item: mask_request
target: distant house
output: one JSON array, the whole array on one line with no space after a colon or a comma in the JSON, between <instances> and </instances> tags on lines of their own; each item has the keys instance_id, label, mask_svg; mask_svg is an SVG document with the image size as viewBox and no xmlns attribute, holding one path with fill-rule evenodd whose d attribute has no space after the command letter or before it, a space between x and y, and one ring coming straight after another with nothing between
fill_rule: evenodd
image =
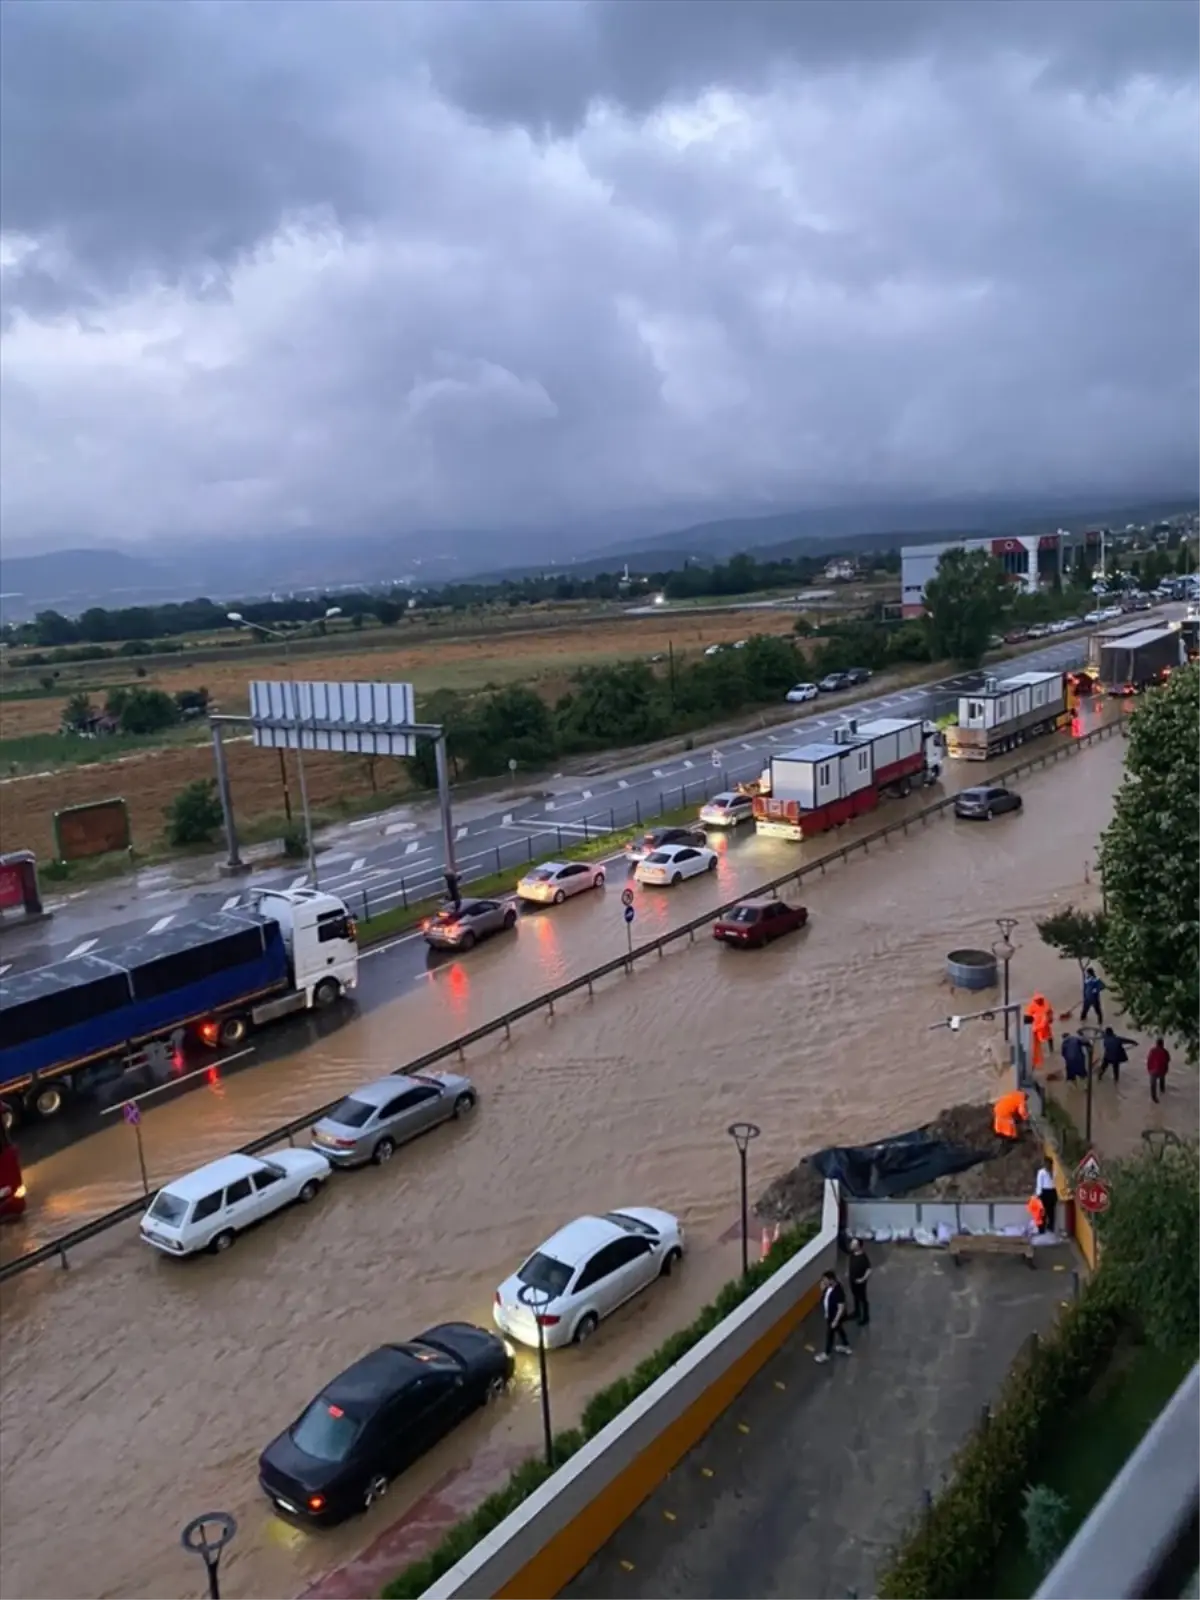
<instances>
[{"instance_id":1,"label":"distant house","mask_svg":"<svg viewBox=\"0 0 1200 1600\"><path fill-rule=\"evenodd\" d=\"M120 731L119 718L100 710L94 710L87 719L78 725L64 726L61 731L82 737L100 737L114 735Z\"/></svg>"},{"instance_id":2,"label":"distant house","mask_svg":"<svg viewBox=\"0 0 1200 1600\"><path fill-rule=\"evenodd\" d=\"M853 558L834 558L827 562L823 575L826 582L844 582L853 581L858 575L858 564Z\"/></svg>"}]
</instances>

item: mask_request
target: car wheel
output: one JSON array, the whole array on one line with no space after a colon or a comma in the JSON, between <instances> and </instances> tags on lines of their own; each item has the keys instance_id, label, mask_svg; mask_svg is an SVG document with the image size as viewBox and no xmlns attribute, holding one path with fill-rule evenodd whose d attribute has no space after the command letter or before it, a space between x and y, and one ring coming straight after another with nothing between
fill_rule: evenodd
<instances>
[{"instance_id":1,"label":"car wheel","mask_svg":"<svg viewBox=\"0 0 1200 1600\"><path fill-rule=\"evenodd\" d=\"M679 872L675 872L671 879L672 886L678 885L682 880L682 874Z\"/></svg>"},{"instance_id":2,"label":"car wheel","mask_svg":"<svg viewBox=\"0 0 1200 1600\"><path fill-rule=\"evenodd\" d=\"M300 1189L298 1198L304 1204L310 1203L319 1194L321 1185L317 1179L309 1179Z\"/></svg>"},{"instance_id":3,"label":"car wheel","mask_svg":"<svg viewBox=\"0 0 1200 1600\"><path fill-rule=\"evenodd\" d=\"M236 1236L235 1231L231 1229L225 1229L218 1233L211 1242L209 1248L214 1253L222 1253L228 1250L234 1244Z\"/></svg>"},{"instance_id":4,"label":"car wheel","mask_svg":"<svg viewBox=\"0 0 1200 1600\"><path fill-rule=\"evenodd\" d=\"M341 987L337 980L332 978L324 978L315 987L313 997L314 1007L318 1009L327 1009L335 1003L341 992Z\"/></svg>"},{"instance_id":5,"label":"car wheel","mask_svg":"<svg viewBox=\"0 0 1200 1600\"><path fill-rule=\"evenodd\" d=\"M223 1020L220 1025L218 1033L218 1040L221 1045L227 1047L240 1044L247 1034L247 1025L244 1019L240 1017L231 1017Z\"/></svg>"},{"instance_id":6,"label":"car wheel","mask_svg":"<svg viewBox=\"0 0 1200 1600\"><path fill-rule=\"evenodd\" d=\"M1019 811L1023 809L1023 801L1020 797L1016 797L1014 804L1013 809Z\"/></svg>"},{"instance_id":7,"label":"car wheel","mask_svg":"<svg viewBox=\"0 0 1200 1600\"><path fill-rule=\"evenodd\" d=\"M369 1481L364 1496L364 1505L367 1510L375 1503L386 1495L388 1488L388 1479L382 1474L378 1474Z\"/></svg>"},{"instance_id":8,"label":"car wheel","mask_svg":"<svg viewBox=\"0 0 1200 1600\"><path fill-rule=\"evenodd\" d=\"M464 933L460 943L460 949L464 950L469 950L473 948L476 943L476 936L473 931L469 930Z\"/></svg>"},{"instance_id":9,"label":"car wheel","mask_svg":"<svg viewBox=\"0 0 1200 1600\"><path fill-rule=\"evenodd\" d=\"M474 1094L468 1091L460 1094L455 1101L452 1115L456 1121L472 1111L476 1103L476 1098Z\"/></svg>"},{"instance_id":10,"label":"car wheel","mask_svg":"<svg viewBox=\"0 0 1200 1600\"><path fill-rule=\"evenodd\" d=\"M673 1269L682 1259L682 1250L677 1246L668 1250L663 1260L660 1270L660 1276L669 1278Z\"/></svg>"},{"instance_id":11,"label":"car wheel","mask_svg":"<svg viewBox=\"0 0 1200 1600\"><path fill-rule=\"evenodd\" d=\"M989 806L986 810L985 815L985 820L992 821L994 814L993 808Z\"/></svg>"},{"instance_id":12,"label":"car wheel","mask_svg":"<svg viewBox=\"0 0 1200 1600\"><path fill-rule=\"evenodd\" d=\"M715 856L706 864L706 871L712 872L716 870L717 866L717 861Z\"/></svg>"},{"instance_id":13,"label":"car wheel","mask_svg":"<svg viewBox=\"0 0 1200 1600\"><path fill-rule=\"evenodd\" d=\"M574 1331L573 1342L578 1345L587 1341L596 1331L599 1319L595 1313L589 1311L581 1318Z\"/></svg>"},{"instance_id":14,"label":"car wheel","mask_svg":"<svg viewBox=\"0 0 1200 1600\"><path fill-rule=\"evenodd\" d=\"M565 891L561 889L556 891L553 900L554 904L559 905L563 903L565 899Z\"/></svg>"},{"instance_id":15,"label":"car wheel","mask_svg":"<svg viewBox=\"0 0 1200 1600\"><path fill-rule=\"evenodd\" d=\"M503 927L505 931L509 931L515 927L517 919L517 914L515 910L510 910L505 913L503 921Z\"/></svg>"},{"instance_id":16,"label":"car wheel","mask_svg":"<svg viewBox=\"0 0 1200 1600\"><path fill-rule=\"evenodd\" d=\"M592 887L595 889L600 889L604 887L605 879L605 874L601 871L594 876Z\"/></svg>"},{"instance_id":17,"label":"car wheel","mask_svg":"<svg viewBox=\"0 0 1200 1600\"><path fill-rule=\"evenodd\" d=\"M502 1375L496 1375L489 1381L485 1391L485 1403L494 1403L505 1396L509 1387L509 1379Z\"/></svg>"},{"instance_id":18,"label":"car wheel","mask_svg":"<svg viewBox=\"0 0 1200 1600\"><path fill-rule=\"evenodd\" d=\"M371 1159L374 1164L379 1165L386 1164L392 1157L395 1152L395 1143L389 1136L379 1139L372 1152Z\"/></svg>"},{"instance_id":19,"label":"car wheel","mask_svg":"<svg viewBox=\"0 0 1200 1600\"><path fill-rule=\"evenodd\" d=\"M0 1124L6 1132L10 1132L17 1123L17 1114L14 1107L5 1101L0 1103Z\"/></svg>"}]
</instances>

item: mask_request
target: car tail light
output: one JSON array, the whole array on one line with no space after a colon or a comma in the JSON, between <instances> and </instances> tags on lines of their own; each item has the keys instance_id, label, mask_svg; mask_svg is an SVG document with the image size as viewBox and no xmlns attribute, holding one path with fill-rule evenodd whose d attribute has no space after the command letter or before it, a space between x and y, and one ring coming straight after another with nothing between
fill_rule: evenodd
<instances>
[{"instance_id":1,"label":"car tail light","mask_svg":"<svg viewBox=\"0 0 1200 1600\"><path fill-rule=\"evenodd\" d=\"M545 1328L553 1327L559 1324L561 1320L560 1315L546 1314L539 1314L536 1318L536 1322L540 1327Z\"/></svg>"},{"instance_id":2,"label":"car tail light","mask_svg":"<svg viewBox=\"0 0 1200 1600\"><path fill-rule=\"evenodd\" d=\"M209 1020L200 1025L199 1032L202 1041L207 1045L215 1045L219 1040L219 1027L215 1021Z\"/></svg>"},{"instance_id":3,"label":"car tail light","mask_svg":"<svg viewBox=\"0 0 1200 1600\"><path fill-rule=\"evenodd\" d=\"M497 1290L494 1295L494 1303L497 1305L502 1305L503 1303L499 1290Z\"/></svg>"},{"instance_id":4,"label":"car tail light","mask_svg":"<svg viewBox=\"0 0 1200 1600\"><path fill-rule=\"evenodd\" d=\"M315 1512L319 1512L325 1507L325 1501L323 1496L319 1495L313 1495L308 1498L307 1504L310 1511Z\"/></svg>"}]
</instances>

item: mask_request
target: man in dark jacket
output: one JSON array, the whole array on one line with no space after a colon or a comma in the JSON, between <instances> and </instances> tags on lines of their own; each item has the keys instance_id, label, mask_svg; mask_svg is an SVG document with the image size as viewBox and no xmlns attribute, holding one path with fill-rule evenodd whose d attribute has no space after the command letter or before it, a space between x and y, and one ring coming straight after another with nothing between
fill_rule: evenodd
<instances>
[{"instance_id":1,"label":"man in dark jacket","mask_svg":"<svg viewBox=\"0 0 1200 1600\"><path fill-rule=\"evenodd\" d=\"M1088 1057L1085 1038L1076 1033L1063 1035L1061 1050L1066 1069L1067 1081L1086 1080L1088 1073Z\"/></svg>"},{"instance_id":2,"label":"man in dark jacket","mask_svg":"<svg viewBox=\"0 0 1200 1600\"><path fill-rule=\"evenodd\" d=\"M1093 967L1089 966L1085 971L1083 980L1081 1022L1086 1022L1090 1011L1094 1010L1097 1024L1103 1025L1103 1020L1100 996L1107 986L1098 977Z\"/></svg>"},{"instance_id":3,"label":"man in dark jacket","mask_svg":"<svg viewBox=\"0 0 1200 1600\"><path fill-rule=\"evenodd\" d=\"M1129 1061L1127 1050L1137 1044L1136 1040L1117 1036L1111 1026L1105 1026L1101 1041L1101 1060L1097 1075L1098 1080L1104 1077L1106 1071L1111 1067L1114 1083L1119 1084L1120 1068Z\"/></svg>"},{"instance_id":4,"label":"man in dark jacket","mask_svg":"<svg viewBox=\"0 0 1200 1600\"><path fill-rule=\"evenodd\" d=\"M828 1362L835 1346L841 1354L847 1355L851 1353L845 1327L846 1309L846 1298L840 1282L831 1270L822 1275L821 1283L822 1295L821 1303L825 1326L825 1350L814 1358L819 1364Z\"/></svg>"},{"instance_id":5,"label":"man in dark jacket","mask_svg":"<svg viewBox=\"0 0 1200 1600\"><path fill-rule=\"evenodd\" d=\"M870 1319L870 1312L867 1286L871 1271L871 1265L861 1239L856 1238L851 1242L848 1269L848 1275L854 1318L859 1326L868 1326Z\"/></svg>"}]
</instances>

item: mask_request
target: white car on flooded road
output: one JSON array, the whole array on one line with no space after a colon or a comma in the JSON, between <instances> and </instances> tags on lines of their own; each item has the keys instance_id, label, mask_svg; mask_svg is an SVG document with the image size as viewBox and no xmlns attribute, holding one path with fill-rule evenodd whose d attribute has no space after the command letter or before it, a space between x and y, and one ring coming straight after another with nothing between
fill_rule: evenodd
<instances>
[{"instance_id":1,"label":"white car on flooded road","mask_svg":"<svg viewBox=\"0 0 1200 1600\"><path fill-rule=\"evenodd\" d=\"M684 1252L683 1229L675 1216L655 1208L629 1207L602 1215L577 1218L545 1242L496 1291L492 1315L498 1328L510 1338L535 1347L539 1341L538 1325L548 1349L585 1341L602 1320L659 1277L667 1277Z\"/></svg>"},{"instance_id":2,"label":"white car on flooded road","mask_svg":"<svg viewBox=\"0 0 1200 1600\"><path fill-rule=\"evenodd\" d=\"M726 791L716 795L702 806L699 813L699 822L713 826L733 827L743 822L753 820L753 802L751 797L734 791Z\"/></svg>"},{"instance_id":3,"label":"white car on flooded road","mask_svg":"<svg viewBox=\"0 0 1200 1600\"><path fill-rule=\"evenodd\" d=\"M711 848L686 845L670 845L654 850L638 863L635 872L635 880L642 885L653 886L675 885L685 879L716 870L718 857Z\"/></svg>"},{"instance_id":4,"label":"white car on flooded road","mask_svg":"<svg viewBox=\"0 0 1200 1600\"><path fill-rule=\"evenodd\" d=\"M210 1250L218 1253L230 1247L240 1232L294 1202L308 1203L315 1198L333 1170L325 1157L309 1149L283 1149L263 1158L237 1154L226 1156L162 1187L141 1221L141 1239L164 1254L183 1257Z\"/></svg>"},{"instance_id":5,"label":"white car on flooded road","mask_svg":"<svg viewBox=\"0 0 1200 1600\"><path fill-rule=\"evenodd\" d=\"M603 887L605 880L604 870L596 865L580 862L562 863L548 862L530 870L518 883L516 891L519 900L542 904L560 904L566 899L576 894Z\"/></svg>"}]
</instances>

